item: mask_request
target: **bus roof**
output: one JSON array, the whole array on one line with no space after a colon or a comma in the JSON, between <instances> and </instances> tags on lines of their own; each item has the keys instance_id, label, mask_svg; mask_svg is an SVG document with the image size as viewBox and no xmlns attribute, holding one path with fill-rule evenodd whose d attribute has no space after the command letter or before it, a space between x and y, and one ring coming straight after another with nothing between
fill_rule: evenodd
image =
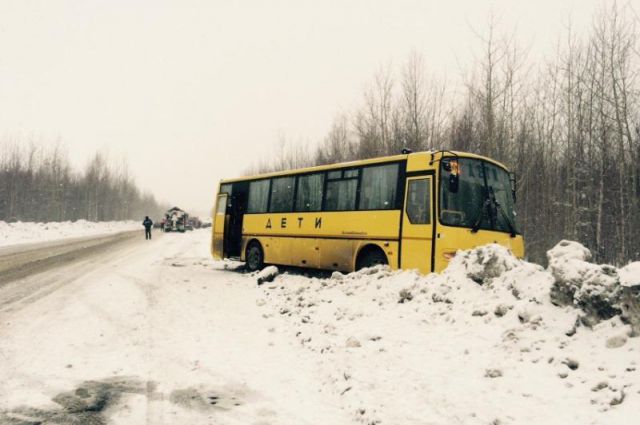
<instances>
[{"instance_id":1,"label":"bus roof","mask_svg":"<svg viewBox=\"0 0 640 425\"><path fill-rule=\"evenodd\" d=\"M506 170L509 170L505 165L493 159L472 153L456 151L441 151L427 151L380 157L316 166L273 172L265 173L235 178L220 180L221 184L252 180L296 174L302 174L329 170L337 168L346 168L388 162L403 161L415 156L423 156L427 159L431 160L432 155L438 160L437 154L441 154L440 158L457 156L481 159L495 164Z\"/></svg>"}]
</instances>

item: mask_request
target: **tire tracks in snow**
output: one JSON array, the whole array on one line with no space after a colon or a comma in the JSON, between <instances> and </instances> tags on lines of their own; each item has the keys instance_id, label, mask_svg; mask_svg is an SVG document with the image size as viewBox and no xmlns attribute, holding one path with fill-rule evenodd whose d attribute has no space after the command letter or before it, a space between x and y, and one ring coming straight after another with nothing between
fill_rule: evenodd
<instances>
[{"instance_id":1,"label":"tire tracks in snow","mask_svg":"<svg viewBox=\"0 0 640 425\"><path fill-rule=\"evenodd\" d=\"M5 255L0 256L0 313L15 311L51 293L82 276L126 254L129 250L144 242L140 237L140 231L133 231L95 238L85 238L73 241L59 241L8 253L4 249Z\"/></svg>"},{"instance_id":2,"label":"tire tracks in snow","mask_svg":"<svg viewBox=\"0 0 640 425\"><path fill-rule=\"evenodd\" d=\"M139 236L139 231L129 231L105 236L81 238L49 242L40 244L21 246L14 248L7 248L0 250L0 287L4 284L36 274L98 254L121 243L130 241Z\"/></svg>"}]
</instances>

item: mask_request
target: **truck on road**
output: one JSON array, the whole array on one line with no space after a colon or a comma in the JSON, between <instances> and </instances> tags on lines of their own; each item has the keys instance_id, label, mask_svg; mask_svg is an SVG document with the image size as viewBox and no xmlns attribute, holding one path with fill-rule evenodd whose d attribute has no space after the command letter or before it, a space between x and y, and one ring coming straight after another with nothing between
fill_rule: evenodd
<instances>
[{"instance_id":1,"label":"truck on road","mask_svg":"<svg viewBox=\"0 0 640 425\"><path fill-rule=\"evenodd\" d=\"M185 232L187 223L189 216L186 212L177 207L173 207L166 212L164 218L162 222L162 228L164 232Z\"/></svg>"}]
</instances>

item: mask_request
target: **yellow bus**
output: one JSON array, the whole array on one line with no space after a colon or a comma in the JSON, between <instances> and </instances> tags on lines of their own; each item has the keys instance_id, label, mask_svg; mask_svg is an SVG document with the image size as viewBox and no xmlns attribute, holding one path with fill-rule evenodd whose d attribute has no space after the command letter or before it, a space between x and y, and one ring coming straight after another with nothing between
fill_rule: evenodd
<instances>
[{"instance_id":1,"label":"yellow bus","mask_svg":"<svg viewBox=\"0 0 640 425\"><path fill-rule=\"evenodd\" d=\"M505 166L494 160L474 154L448 151L412 153L327 165L221 181L214 209L211 249L214 259L233 258L245 261L248 270L257 270L268 264L304 267L348 272L379 264L386 264L395 269L416 269L423 273L442 271L457 251L491 243L505 245L518 257L524 256L524 243L515 220L515 179Z\"/></svg>"}]
</instances>

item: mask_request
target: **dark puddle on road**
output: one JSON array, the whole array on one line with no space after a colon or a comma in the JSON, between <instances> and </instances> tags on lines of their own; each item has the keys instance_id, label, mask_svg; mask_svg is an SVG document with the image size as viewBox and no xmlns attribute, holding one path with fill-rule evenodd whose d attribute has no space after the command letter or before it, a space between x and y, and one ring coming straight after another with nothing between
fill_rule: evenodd
<instances>
[{"instance_id":1,"label":"dark puddle on road","mask_svg":"<svg viewBox=\"0 0 640 425\"><path fill-rule=\"evenodd\" d=\"M162 394L156 391L156 384L152 382L143 382L133 377L120 377L94 381L85 381L73 390L59 393L51 400L59 406L47 409L23 406L6 410L0 410L0 425L107 425L109 421L106 410L117 405L126 394L144 394L150 400L161 400L167 398ZM244 404L237 394L225 396L213 391L200 390L192 387L172 391L168 398L170 402L183 408L201 411L225 411Z\"/></svg>"},{"instance_id":2,"label":"dark puddle on road","mask_svg":"<svg viewBox=\"0 0 640 425\"><path fill-rule=\"evenodd\" d=\"M86 381L73 390L57 394L52 400L60 407L49 409L43 409L31 407L20 407L0 412L0 425L43 425L47 424L74 425L107 425L107 419L104 414L105 410L119 401L123 394L142 394L147 393L149 386L136 379L122 377L124 378L112 378L99 381Z\"/></svg>"},{"instance_id":3,"label":"dark puddle on road","mask_svg":"<svg viewBox=\"0 0 640 425\"><path fill-rule=\"evenodd\" d=\"M223 396L205 391L201 391L195 388L188 388L186 389L176 390L171 393L169 398L171 402L185 408L202 411L211 410L228 410L243 404L236 396Z\"/></svg>"}]
</instances>

